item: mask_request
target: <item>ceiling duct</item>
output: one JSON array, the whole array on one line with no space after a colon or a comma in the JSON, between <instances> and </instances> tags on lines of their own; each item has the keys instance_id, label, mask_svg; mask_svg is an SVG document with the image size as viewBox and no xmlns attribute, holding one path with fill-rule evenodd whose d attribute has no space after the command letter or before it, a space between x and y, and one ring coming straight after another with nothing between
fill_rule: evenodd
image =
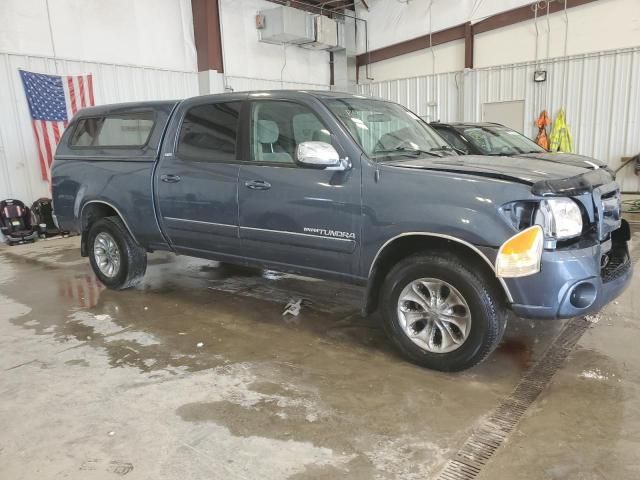
<instances>
[{"instance_id":1,"label":"ceiling duct","mask_svg":"<svg viewBox=\"0 0 640 480\"><path fill-rule=\"evenodd\" d=\"M314 26L313 15L298 9L283 6L271 9L260 11L256 18L256 25L259 31L260 37L260 41L275 44L290 44L297 45L315 41Z\"/></svg>"},{"instance_id":2,"label":"ceiling duct","mask_svg":"<svg viewBox=\"0 0 640 480\"><path fill-rule=\"evenodd\" d=\"M344 48L344 41L340 43L340 38L344 39L344 31L340 36L338 22L326 16L313 14L290 7L284 6L260 11L256 17L256 26L260 33L260 41L267 43L297 45L304 48L319 50L333 50Z\"/></svg>"},{"instance_id":3,"label":"ceiling duct","mask_svg":"<svg viewBox=\"0 0 640 480\"><path fill-rule=\"evenodd\" d=\"M338 48L338 25L336 21L325 16L319 15L314 15L313 23L314 27L314 41L309 43L301 44L300 47L319 50L332 50Z\"/></svg>"}]
</instances>

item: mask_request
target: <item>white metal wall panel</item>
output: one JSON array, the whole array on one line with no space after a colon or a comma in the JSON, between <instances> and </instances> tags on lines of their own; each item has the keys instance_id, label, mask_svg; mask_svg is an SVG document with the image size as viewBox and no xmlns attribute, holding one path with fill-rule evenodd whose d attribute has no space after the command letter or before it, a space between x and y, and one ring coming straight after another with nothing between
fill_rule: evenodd
<instances>
[{"instance_id":1,"label":"white metal wall panel","mask_svg":"<svg viewBox=\"0 0 640 480\"><path fill-rule=\"evenodd\" d=\"M20 68L36 72L65 75L70 74L92 73L95 98L96 104L159 99L178 99L198 94L197 72L185 72L97 63L61 60L44 57L26 56L0 53L0 198L15 197L29 204L38 197L50 195L47 183L41 180L40 168L26 100L18 72Z\"/></svg>"},{"instance_id":2,"label":"white metal wall panel","mask_svg":"<svg viewBox=\"0 0 640 480\"><path fill-rule=\"evenodd\" d=\"M234 92L261 90L278 90L282 89L305 90L329 90L329 84L317 84L281 81L237 76L225 76L226 86L232 88Z\"/></svg>"},{"instance_id":3,"label":"white metal wall panel","mask_svg":"<svg viewBox=\"0 0 640 480\"><path fill-rule=\"evenodd\" d=\"M370 96L382 98L402 104L421 117L428 121L454 121L459 119L461 114L461 84L462 72L453 72L440 74L385 81L359 85L359 93Z\"/></svg>"},{"instance_id":4,"label":"white metal wall panel","mask_svg":"<svg viewBox=\"0 0 640 480\"><path fill-rule=\"evenodd\" d=\"M481 121L481 104L489 102L525 100L525 133L533 139L537 132L534 122L542 109L547 109L553 120L561 107L565 107L568 123L574 138L574 146L577 153L593 157L606 162L614 169L620 165L622 156L632 156L640 152L640 94L637 87L640 81L640 47L554 59L540 64L530 63L516 64L469 71L464 74L464 121ZM618 179L624 191L640 191L640 180L629 167L619 173ZM533 83L533 74L536 69L548 70L547 82Z\"/></svg>"}]
</instances>

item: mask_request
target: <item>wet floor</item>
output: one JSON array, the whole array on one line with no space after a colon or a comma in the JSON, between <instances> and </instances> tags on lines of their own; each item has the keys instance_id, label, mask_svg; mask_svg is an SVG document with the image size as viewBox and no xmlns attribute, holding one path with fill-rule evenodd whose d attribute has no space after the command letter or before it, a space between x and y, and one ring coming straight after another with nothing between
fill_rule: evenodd
<instances>
[{"instance_id":1,"label":"wet floor","mask_svg":"<svg viewBox=\"0 0 640 480\"><path fill-rule=\"evenodd\" d=\"M150 255L146 280L137 288L119 293L103 289L79 254L77 237L0 250L0 479L60 478L249 479L432 479L496 405L516 387L529 367L539 360L563 327L563 322L532 322L511 317L505 338L498 350L482 365L460 374L443 374L422 369L406 362L388 345L375 318L364 318L359 314L361 291L349 286L163 254ZM480 478L638 478L640 474L639 375L635 374L638 300L632 295L639 282L636 278L632 287L615 305L596 318L569 359L487 467ZM300 305L299 315L282 314L288 305Z\"/></svg>"}]
</instances>

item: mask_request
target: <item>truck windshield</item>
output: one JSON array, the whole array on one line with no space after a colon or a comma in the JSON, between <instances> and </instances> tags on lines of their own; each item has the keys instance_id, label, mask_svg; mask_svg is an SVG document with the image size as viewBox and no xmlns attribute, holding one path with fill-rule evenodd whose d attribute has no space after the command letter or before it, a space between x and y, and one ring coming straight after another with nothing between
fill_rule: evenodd
<instances>
[{"instance_id":1,"label":"truck windshield","mask_svg":"<svg viewBox=\"0 0 640 480\"><path fill-rule=\"evenodd\" d=\"M327 103L329 108L347 129L369 157L375 160L395 160L399 157L415 157L424 155L439 156L454 154L449 145L421 119L400 105L384 101L361 98L330 99Z\"/></svg>"},{"instance_id":2,"label":"truck windshield","mask_svg":"<svg viewBox=\"0 0 640 480\"><path fill-rule=\"evenodd\" d=\"M480 151L483 155L516 155L526 153L544 153L545 150L528 138L517 132L501 125L479 126L463 128L462 135Z\"/></svg>"}]
</instances>

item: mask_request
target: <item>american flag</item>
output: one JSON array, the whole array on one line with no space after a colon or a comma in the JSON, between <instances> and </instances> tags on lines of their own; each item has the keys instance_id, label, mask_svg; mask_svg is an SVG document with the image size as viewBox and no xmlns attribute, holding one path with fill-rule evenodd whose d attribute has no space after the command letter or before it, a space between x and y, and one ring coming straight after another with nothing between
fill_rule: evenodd
<instances>
[{"instance_id":1,"label":"american flag","mask_svg":"<svg viewBox=\"0 0 640 480\"><path fill-rule=\"evenodd\" d=\"M29 106L33 129L37 146L42 176L43 180L50 182L51 178L50 171L56 147L69 121L78 110L85 107L94 105L93 80L91 74L76 76L61 76L36 73L20 70L20 74Z\"/></svg>"}]
</instances>

